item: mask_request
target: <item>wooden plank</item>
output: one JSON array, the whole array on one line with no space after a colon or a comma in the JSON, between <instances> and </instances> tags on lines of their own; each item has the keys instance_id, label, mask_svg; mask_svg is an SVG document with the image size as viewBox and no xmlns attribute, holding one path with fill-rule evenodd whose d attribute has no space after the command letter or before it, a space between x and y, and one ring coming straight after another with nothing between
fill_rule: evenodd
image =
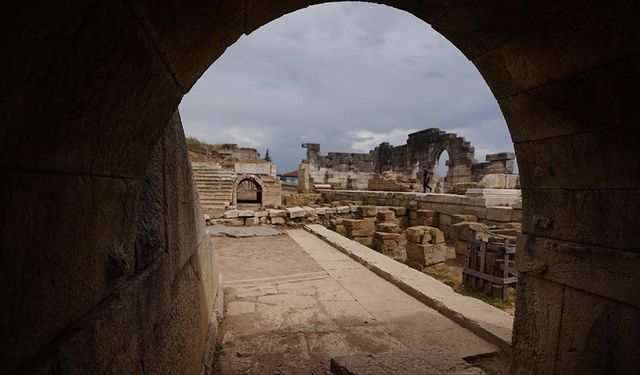
<instances>
[{"instance_id":1,"label":"wooden plank","mask_svg":"<svg viewBox=\"0 0 640 375\"><path fill-rule=\"evenodd\" d=\"M474 268L479 271L484 273L485 264L486 248L486 244L482 243L479 251L478 252L478 262L477 267ZM476 282L476 289L480 291L484 290L484 279L480 278L478 278Z\"/></svg>"},{"instance_id":2,"label":"wooden plank","mask_svg":"<svg viewBox=\"0 0 640 375\"><path fill-rule=\"evenodd\" d=\"M468 267L464 268L467 269L474 269L476 265L477 256L477 252L478 251L474 250L473 251L469 251L469 262ZM471 274L467 273L465 288L471 289L475 289L476 277L472 276Z\"/></svg>"},{"instance_id":3,"label":"wooden plank","mask_svg":"<svg viewBox=\"0 0 640 375\"><path fill-rule=\"evenodd\" d=\"M485 274L490 275L494 275L494 268L495 264L496 254L490 252L486 254L485 259L486 261L484 270ZM486 295L491 295L492 287L493 283L489 282L485 282L484 286L483 291Z\"/></svg>"},{"instance_id":4,"label":"wooden plank","mask_svg":"<svg viewBox=\"0 0 640 375\"><path fill-rule=\"evenodd\" d=\"M491 282L496 284L503 285L512 284L517 282L517 277L511 277L504 279L496 276L490 275L485 274L477 270L470 269L464 267L463 272L471 276L478 278L482 278L483 280L487 280Z\"/></svg>"}]
</instances>

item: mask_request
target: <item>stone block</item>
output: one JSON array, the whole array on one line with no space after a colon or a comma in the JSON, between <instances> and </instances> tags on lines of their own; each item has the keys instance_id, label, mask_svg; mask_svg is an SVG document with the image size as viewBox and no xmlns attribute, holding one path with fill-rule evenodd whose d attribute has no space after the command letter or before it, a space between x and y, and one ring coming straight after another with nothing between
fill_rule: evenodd
<instances>
[{"instance_id":1,"label":"stone block","mask_svg":"<svg viewBox=\"0 0 640 375\"><path fill-rule=\"evenodd\" d=\"M498 206L494 207L487 207L487 220L491 220L501 222L508 222L512 221L512 214L513 208L506 206Z\"/></svg>"},{"instance_id":2,"label":"stone block","mask_svg":"<svg viewBox=\"0 0 640 375\"><path fill-rule=\"evenodd\" d=\"M422 243L423 238L424 234L428 229L426 226L414 226L406 229L405 233L407 238L407 241L414 243Z\"/></svg>"},{"instance_id":3,"label":"stone block","mask_svg":"<svg viewBox=\"0 0 640 375\"><path fill-rule=\"evenodd\" d=\"M264 217L255 217L259 220L260 224L268 224L269 222L269 218L266 216L262 216Z\"/></svg>"},{"instance_id":4,"label":"stone block","mask_svg":"<svg viewBox=\"0 0 640 375\"><path fill-rule=\"evenodd\" d=\"M452 225L451 236L454 240L468 241L472 231L488 228L486 224L473 222L460 222Z\"/></svg>"},{"instance_id":5,"label":"stone block","mask_svg":"<svg viewBox=\"0 0 640 375\"><path fill-rule=\"evenodd\" d=\"M375 228L375 224L370 221L361 219L346 219L342 220L342 222L347 229L354 230L374 229Z\"/></svg>"},{"instance_id":6,"label":"stone block","mask_svg":"<svg viewBox=\"0 0 640 375\"><path fill-rule=\"evenodd\" d=\"M291 219L299 218L303 218L308 215L307 214L307 213L303 208L299 207L291 207L289 208L285 208L288 213L288 214Z\"/></svg>"},{"instance_id":7,"label":"stone block","mask_svg":"<svg viewBox=\"0 0 640 375\"><path fill-rule=\"evenodd\" d=\"M406 246L407 260L407 264L417 264L423 267L445 262L447 253L447 247L443 244L433 244L425 245L408 242Z\"/></svg>"},{"instance_id":8,"label":"stone block","mask_svg":"<svg viewBox=\"0 0 640 375\"><path fill-rule=\"evenodd\" d=\"M401 228L406 228L410 226L409 223L409 217L407 216L402 216L397 219L398 224L400 227Z\"/></svg>"},{"instance_id":9,"label":"stone block","mask_svg":"<svg viewBox=\"0 0 640 375\"><path fill-rule=\"evenodd\" d=\"M394 211L388 210L382 210L378 212L376 216L378 222L390 222L394 220L395 220L395 215Z\"/></svg>"},{"instance_id":10,"label":"stone block","mask_svg":"<svg viewBox=\"0 0 640 375\"><path fill-rule=\"evenodd\" d=\"M358 207L357 212L359 217L363 218L372 217L376 217L378 210L378 206L364 205L362 206Z\"/></svg>"},{"instance_id":11,"label":"stone block","mask_svg":"<svg viewBox=\"0 0 640 375\"><path fill-rule=\"evenodd\" d=\"M378 232L396 233L399 231L399 227L397 223L389 222L384 222L386 223L382 223L376 224L375 230Z\"/></svg>"},{"instance_id":12,"label":"stone block","mask_svg":"<svg viewBox=\"0 0 640 375\"><path fill-rule=\"evenodd\" d=\"M389 209L394 212L395 216L398 217L407 215L407 211L406 207L398 206L395 206L391 207L386 207Z\"/></svg>"},{"instance_id":13,"label":"stone block","mask_svg":"<svg viewBox=\"0 0 640 375\"><path fill-rule=\"evenodd\" d=\"M305 206L301 208L306 212L308 216L313 215L317 215L317 214L316 210L313 207Z\"/></svg>"},{"instance_id":14,"label":"stone block","mask_svg":"<svg viewBox=\"0 0 640 375\"><path fill-rule=\"evenodd\" d=\"M425 226L429 226L434 225L434 220L435 212L431 210L421 209L416 211L416 219L417 225Z\"/></svg>"},{"instance_id":15,"label":"stone block","mask_svg":"<svg viewBox=\"0 0 640 375\"><path fill-rule=\"evenodd\" d=\"M284 217L276 216L278 217L272 217L270 218L271 224L278 225L283 225L287 222L286 221Z\"/></svg>"},{"instance_id":16,"label":"stone block","mask_svg":"<svg viewBox=\"0 0 640 375\"><path fill-rule=\"evenodd\" d=\"M350 212L353 213L357 213L359 208L360 207L356 205L352 205L351 207L350 205Z\"/></svg>"},{"instance_id":17,"label":"stone block","mask_svg":"<svg viewBox=\"0 0 640 375\"><path fill-rule=\"evenodd\" d=\"M438 225L441 226L450 226L451 224L451 215L443 213L439 213L438 218Z\"/></svg>"},{"instance_id":18,"label":"stone block","mask_svg":"<svg viewBox=\"0 0 640 375\"><path fill-rule=\"evenodd\" d=\"M531 276L527 273L521 273L518 281L517 296L518 307L515 312L513 332L513 349L517 359L513 364L512 370L514 374L555 374L558 353L557 351L563 310L564 286Z\"/></svg>"},{"instance_id":19,"label":"stone block","mask_svg":"<svg viewBox=\"0 0 640 375\"><path fill-rule=\"evenodd\" d=\"M229 210L231 211L227 211L223 214L223 218L238 218L239 214L238 210Z\"/></svg>"},{"instance_id":20,"label":"stone block","mask_svg":"<svg viewBox=\"0 0 640 375\"><path fill-rule=\"evenodd\" d=\"M410 220L416 220L417 218L417 210L415 209L410 209L408 212L408 216Z\"/></svg>"},{"instance_id":21,"label":"stone block","mask_svg":"<svg viewBox=\"0 0 640 375\"><path fill-rule=\"evenodd\" d=\"M336 213L341 214L347 214L351 212L351 210L349 206L340 206L335 208L336 212Z\"/></svg>"},{"instance_id":22,"label":"stone block","mask_svg":"<svg viewBox=\"0 0 640 375\"><path fill-rule=\"evenodd\" d=\"M430 243L436 244L440 244L445 242L445 236L442 230L432 227L427 227L427 230L424 232L429 234L431 238ZM424 243L424 238L423 241Z\"/></svg>"},{"instance_id":23,"label":"stone block","mask_svg":"<svg viewBox=\"0 0 640 375\"><path fill-rule=\"evenodd\" d=\"M417 208L420 209L431 209L432 207L432 202L422 201L420 202L418 202Z\"/></svg>"},{"instance_id":24,"label":"stone block","mask_svg":"<svg viewBox=\"0 0 640 375\"><path fill-rule=\"evenodd\" d=\"M287 212L286 210L270 209L268 211L267 209L268 215L268 216L272 218L275 217L283 217L283 218L287 216Z\"/></svg>"},{"instance_id":25,"label":"stone block","mask_svg":"<svg viewBox=\"0 0 640 375\"><path fill-rule=\"evenodd\" d=\"M254 216L260 218L264 217L268 217L269 215L270 214L266 211L256 211L255 213L254 211Z\"/></svg>"},{"instance_id":26,"label":"stone block","mask_svg":"<svg viewBox=\"0 0 640 375\"><path fill-rule=\"evenodd\" d=\"M337 213L336 208L331 207L329 208L325 208L325 215L337 214L335 213Z\"/></svg>"},{"instance_id":27,"label":"stone block","mask_svg":"<svg viewBox=\"0 0 640 375\"><path fill-rule=\"evenodd\" d=\"M374 240L376 238L382 241L388 241L390 240L395 241L399 239L400 235L401 234L396 233L382 232L375 232L373 236L374 236Z\"/></svg>"},{"instance_id":28,"label":"stone block","mask_svg":"<svg viewBox=\"0 0 640 375\"><path fill-rule=\"evenodd\" d=\"M451 215L451 225L454 225L461 222L477 222L478 218L474 215L460 214L454 214L456 215Z\"/></svg>"},{"instance_id":29,"label":"stone block","mask_svg":"<svg viewBox=\"0 0 640 375\"><path fill-rule=\"evenodd\" d=\"M482 206L466 205L468 206L464 206L464 209L466 214L470 214L475 216L479 219L486 219L487 217L487 208L483 206Z\"/></svg>"},{"instance_id":30,"label":"stone block","mask_svg":"<svg viewBox=\"0 0 640 375\"><path fill-rule=\"evenodd\" d=\"M260 219L256 217L252 216L253 217L248 217L244 218L244 225L247 226L254 226L260 224Z\"/></svg>"},{"instance_id":31,"label":"stone block","mask_svg":"<svg viewBox=\"0 0 640 375\"><path fill-rule=\"evenodd\" d=\"M250 210L237 210L237 217L242 218L254 217L254 211Z\"/></svg>"},{"instance_id":32,"label":"stone block","mask_svg":"<svg viewBox=\"0 0 640 375\"><path fill-rule=\"evenodd\" d=\"M316 214L319 215L325 215L326 213L326 208L324 207L315 207L314 209Z\"/></svg>"}]
</instances>

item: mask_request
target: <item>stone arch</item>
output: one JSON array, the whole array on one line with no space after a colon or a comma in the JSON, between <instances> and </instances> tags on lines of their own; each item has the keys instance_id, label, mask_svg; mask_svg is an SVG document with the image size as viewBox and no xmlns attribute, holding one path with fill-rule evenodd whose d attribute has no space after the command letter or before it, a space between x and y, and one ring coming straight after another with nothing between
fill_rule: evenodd
<instances>
[{"instance_id":1,"label":"stone arch","mask_svg":"<svg viewBox=\"0 0 640 375\"><path fill-rule=\"evenodd\" d=\"M145 359L166 373L193 373L204 348L208 306L198 302L193 293L210 296L216 285L200 273L190 274L179 246L166 246L171 262L146 267L133 247L137 234L154 233L154 217L170 217L173 202L154 216L137 209L138 196L147 197L142 181L160 149L175 148L181 134L169 123L181 98L212 62L240 37L285 14L322 1L302 0L280 1L158 1L136 0L124 2L96 2L76 1L33 7L27 2L16 2L1 16L5 31L2 36L4 85L0 100L3 127L0 131L2 267L0 282L4 306L3 313L2 373L56 358L58 366L80 368L89 360L126 366L130 372ZM640 305L638 276L640 240L638 207L640 182L640 133L637 107L640 82L638 51L640 9L636 1L430 1L378 0L382 4L402 9L431 24L475 64L491 89L507 121L519 162L525 216L519 263L521 278L515 321L513 373L540 373L637 372ZM113 336L136 326L140 343L146 338L157 340L127 354L131 361L116 361L120 354L115 343L74 348L71 353L101 352L100 358L76 355L72 359L43 348L55 348L81 317L100 316L94 335ZM153 290L167 291L166 279L175 284L171 312L194 324L179 325L179 318L169 322L160 333L143 324L146 310L131 306ZM165 340L178 340L189 352L153 356L162 350ZM148 305L159 318L170 314L160 307ZM181 226L167 219L167 232ZM198 250L196 259L206 259L206 250ZM90 259L76 256L80 252L93 255ZM41 296L57 295L56 303ZM112 223L107 229L95 223ZM168 192L176 189L167 181Z\"/></svg>"},{"instance_id":2,"label":"stone arch","mask_svg":"<svg viewBox=\"0 0 640 375\"><path fill-rule=\"evenodd\" d=\"M233 185L233 205L237 206L239 202L240 203L254 203L262 205L262 194L265 190L265 186L263 181L261 180L259 176L248 174L244 174L242 175L238 175ZM244 182L249 182L256 185L257 191L257 196L255 202L243 202L239 199L238 190L239 186Z\"/></svg>"},{"instance_id":3,"label":"stone arch","mask_svg":"<svg viewBox=\"0 0 640 375\"><path fill-rule=\"evenodd\" d=\"M472 180L472 165L475 161L474 156L475 149L471 145L465 138L434 128L410 134L407 141L408 148L414 153L408 156L418 165L423 166L429 171L431 176L437 176L438 163L440 155L446 150L449 155L449 166L447 176L448 183L469 182Z\"/></svg>"}]
</instances>

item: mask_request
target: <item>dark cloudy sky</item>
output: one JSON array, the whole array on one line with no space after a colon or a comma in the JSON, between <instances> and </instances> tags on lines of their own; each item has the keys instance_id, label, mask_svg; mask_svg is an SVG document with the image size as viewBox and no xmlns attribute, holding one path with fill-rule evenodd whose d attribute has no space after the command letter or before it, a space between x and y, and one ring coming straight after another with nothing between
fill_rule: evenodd
<instances>
[{"instance_id":1,"label":"dark cloudy sky","mask_svg":"<svg viewBox=\"0 0 640 375\"><path fill-rule=\"evenodd\" d=\"M240 39L219 60L214 63L181 103L180 108L186 134L210 143L237 143L242 146L258 148L262 155L267 147L280 172L294 171L304 155L301 143L321 143L323 155L330 151L365 152L384 141L397 145L404 144L408 133L432 127L438 127L465 137L476 147L476 159L484 161L484 154L514 150L503 117L489 89L474 66L450 43L426 24L409 14L389 7L363 3L338 3L315 6L285 16Z\"/></svg>"}]
</instances>

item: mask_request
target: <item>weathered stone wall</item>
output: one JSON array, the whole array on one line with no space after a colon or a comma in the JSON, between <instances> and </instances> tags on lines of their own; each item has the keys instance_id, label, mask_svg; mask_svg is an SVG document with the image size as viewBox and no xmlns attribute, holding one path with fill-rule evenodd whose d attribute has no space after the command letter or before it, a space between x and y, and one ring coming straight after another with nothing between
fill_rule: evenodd
<instances>
[{"instance_id":1,"label":"weathered stone wall","mask_svg":"<svg viewBox=\"0 0 640 375\"><path fill-rule=\"evenodd\" d=\"M386 142L367 153L330 153L325 156L320 154L320 144L306 143L302 145L307 151L307 156L303 163L309 166L309 176L316 184L329 185L333 188L346 189L375 189L377 186L369 187L367 182L376 174L391 171L404 174L408 178L422 180L423 168L430 172L430 187L435 188L438 181L444 182L446 191L454 184L476 182L480 181L486 174L512 174L515 161L515 153L503 153L486 155L487 162L477 163L474 157L475 148L462 137L432 128L408 135L407 144L395 147ZM445 150L449 155L447 176L439 176L438 166L439 158ZM307 176L300 170L298 175Z\"/></svg>"},{"instance_id":2,"label":"weathered stone wall","mask_svg":"<svg viewBox=\"0 0 640 375\"><path fill-rule=\"evenodd\" d=\"M451 237L452 215L474 215L481 222L492 225L504 225L510 223L515 227L521 227L522 217L522 204L519 190L513 190L471 189L466 196L447 194L400 192L359 191L341 190L319 190L326 202L337 201L354 201L364 205L402 207L407 208L409 216L409 226L422 225L431 225L438 226L447 236ZM437 214L433 222L419 222L418 212L422 210L431 210Z\"/></svg>"},{"instance_id":3,"label":"weathered stone wall","mask_svg":"<svg viewBox=\"0 0 640 375\"><path fill-rule=\"evenodd\" d=\"M141 180L78 177L73 184L61 181L61 176L43 175L41 185L25 184L19 172L11 177L13 189L4 189L0 199L3 210L1 221L3 231L10 227L7 221L22 215L35 215L41 223L25 229L23 235L2 234L3 239L12 239L10 248L12 264L4 260L0 280L3 308L0 373L10 373L17 369L24 373L68 374L113 373L199 374L210 357L216 325L214 305L218 289L218 269L216 256L204 228L190 169L180 120L177 114L154 149L146 172ZM71 210L59 216L50 216L61 203ZM65 187L52 196L45 192L51 186ZM46 234L45 228L62 236L58 242ZM40 190L39 199L24 199L35 189Z\"/></svg>"},{"instance_id":4,"label":"weathered stone wall","mask_svg":"<svg viewBox=\"0 0 640 375\"><path fill-rule=\"evenodd\" d=\"M307 158L302 162L309 164L313 167L320 168L324 168L338 172L375 172L375 164L377 157L374 151L367 153L353 153L331 152L327 156L320 155L320 144L310 143L306 143L301 146L307 149Z\"/></svg>"}]
</instances>

